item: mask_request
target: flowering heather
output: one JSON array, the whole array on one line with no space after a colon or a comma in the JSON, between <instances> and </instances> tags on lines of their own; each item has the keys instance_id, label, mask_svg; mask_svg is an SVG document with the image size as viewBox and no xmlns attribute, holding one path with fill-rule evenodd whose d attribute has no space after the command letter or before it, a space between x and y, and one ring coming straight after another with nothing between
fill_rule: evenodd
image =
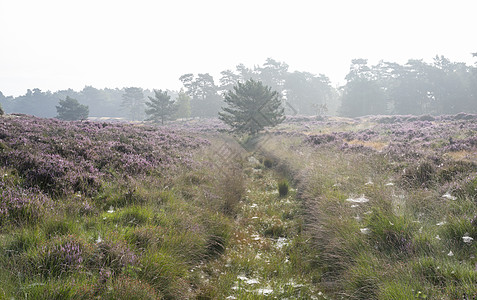
<instances>
[{"instance_id":1,"label":"flowering heather","mask_svg":"<svg viewBox=\"0 0 477 300\"><path fill-rule=\"evenodd\" d=\"M0 121L0 164L8 168L15 168L31 187L37 186L51 194L61 194L73 192L80 192L84 194L92 193L99 188L102 177L112 174L136 175L154 172L163 172L180 164L191 164L190 150L196 148L205 143L205 141L180 132L158 127L138 126L127 124L121 124L86 122L66 122L54 119L43 119L24 115L3 117Z\"/></svg>"},{"instance_id":2,"label":"flowering heather","mask_svg":"<svg viewBox=\"0 0 477 300\"><path fill-rule=\"evenodd\" d=\"M39 220L43 213L44 209L50 206L50 200L40 192L33 189L24 189L13 185L6 180L4 174L0 180L0 225L10 221L18 224L22 224Z\"/></svg>"},{"instance_id":3,"label":"flowering heather","mask_svg":"<svg viewBox=\"0 0 477 300\"><path fill-rule=\"evenodd\" d=\"M305 130L326 126L337 130L331 133L315 134L306 135L305 142L312 145L319 145L332 144L342 149L353 148L361 146L384 152L398 158L407 157L419 158L430 154L441 155L448 152L452 152L477 149L477 116L464 114L452 116L441 116L437 117L427 116L402 116L380 117L370 117L365 120L351 120L346 124L339 120L314 125L304 124ZM359 123L366 121L368 124L367 128L359 129ZM380 144L384 147L376 147Z\"/></svg>"},{"instance_id":4,"label":"flowering heather","mask_svg":"<svg viewBox=\"0 0 477 300\"><path fill-rule=\"evenodd\" d=\"M81 268L84 261L83 246L79 242L74 240L73 237L67 237L66 239L58 238L48 242L40 248L40 251L35 255L37 255L32 261L34 264L33 268L39 269L44 276L59 276L69 271Z\"/></svg>"}]
</instances>

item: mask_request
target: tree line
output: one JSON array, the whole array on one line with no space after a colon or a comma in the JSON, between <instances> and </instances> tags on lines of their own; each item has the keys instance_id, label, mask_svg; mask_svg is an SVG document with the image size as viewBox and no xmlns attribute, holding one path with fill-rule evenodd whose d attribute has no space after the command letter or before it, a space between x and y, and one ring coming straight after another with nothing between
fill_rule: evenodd
<instances>
[{"instance_id":1,"label":"tree line","mask_svg":"<svg viewBox=\"0 0 477 300\"><path fill-rule=\"evenodd\" d=\"M477 113L477 65L471 66L461 63L453 62L442 56L436 56L431 64L420 60L410 60L404 65L382 61L375 65L369 65L366 59L353 59L345 83L342 87L334 87L326 75L297 71L291 72L286 63L269 58L261 65L250 68L239 63L236 68L222 71L217 82L210 73L186 74L179 77L183 87L180 91L164 90L149 90L138 87L131 87L119 89L99 89L89 86L78 92L70 89L54 92L44 92L38 89L28 90L26 94L18 97L6 97L0 91L0 103L6 113L22 113L45 117L57 117L57 106L60 100L65 101L67 97L77 100L79 104L87 106L89 110L89 116L121 118L129 120L146 120L151 114L145 113L159 107L158 96L169 97L169 102L174 103L174 109L170 108L168 117L163 116L160 121L176 118L201 117L216 117L225 103L224 99L228 91L232 90L239 82L243 83L250 79L260 82L278 93L287 114L312 115L338 115L350 117L377 114L451 114L460 112ZM152 107L153 99L156 99L156 108Z\"/></svg>"},{"instance_id":2,"label":"tree line","mask_svg":"<svg viewBox=\"0 0 477 300\"><path fill-rule=\"evenodd\" d=\"M477 113L477 66L469 66L464 63L452 62L443 56L436 56L432 63L427 63L422 60L410 60L404 65L382 61L375 65L369 66L366 59L356 59L352 61L350 71L346 77L347 83L341 89L340 93L341 105L339 111L340 115L352 117L381 114L412 114L416 115L427 114L453 114L461 112ZM472 55L477 58L477 52Z\"/></svg>"}]
</instances>

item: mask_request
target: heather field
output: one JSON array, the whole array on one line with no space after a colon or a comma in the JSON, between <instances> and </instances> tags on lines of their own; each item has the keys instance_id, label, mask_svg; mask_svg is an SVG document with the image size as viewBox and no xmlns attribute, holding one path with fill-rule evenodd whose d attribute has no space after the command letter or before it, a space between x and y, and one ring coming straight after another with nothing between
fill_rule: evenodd
<instances>
[{"instance_id":1,"label":"heather field","mask_svg":"<svg viewBox=\"0 0 477 300\"><path fill-rule=\"evenodd\" d=\"M477 115L459 114L448 116L377 116L355 119L290 117L282 124L254 137L235 137L225 133L226 126L215 120L177 121L161 127L139 124L92 122L70 122L19 115L0 116L0 299L477 299Z\"/></svg>"}]
</instances>

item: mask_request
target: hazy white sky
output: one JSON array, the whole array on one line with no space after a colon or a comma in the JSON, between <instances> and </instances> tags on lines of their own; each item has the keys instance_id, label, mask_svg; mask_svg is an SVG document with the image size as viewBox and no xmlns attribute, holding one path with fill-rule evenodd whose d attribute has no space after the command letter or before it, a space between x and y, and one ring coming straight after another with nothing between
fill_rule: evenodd
<instances>
[{"instance_id":1,"label":"hazy white sky","mask_svg":"<svg viewBox=\"0 0 477 300\"><path fill-rule=\"evenodd\" d=\"M420 0L381 1L363 0L291 0L287 1L249 0L129 0L0 0L0 90L6 95L23 95L29 87L53 91L70 88L80 90L86 85L102 88L138 86L143 88L178 89L182 85L178 78L184 73L211 73L218 83L220 70L233 69L241 62L249 67L263 64L267 57L286 62L292 71L296 70L328 75L334 83L343 83L352 58L368 58L373 65L381 59L403 63L412 57L429 61L437 54L446 56L452 60L474 64L471 52L477 52L477 0L434 1Z\"/></svg>"}]
</instances>

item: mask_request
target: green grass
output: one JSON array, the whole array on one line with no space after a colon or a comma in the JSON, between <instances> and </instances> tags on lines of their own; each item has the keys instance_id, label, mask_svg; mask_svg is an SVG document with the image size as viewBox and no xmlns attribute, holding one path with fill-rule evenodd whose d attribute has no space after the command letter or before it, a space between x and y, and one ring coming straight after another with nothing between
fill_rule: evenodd
<instances>
[{"instance_id":1,"label":"green grass","mask_svg":"<svg viewBox=\"0 0 477 300\"><path fill-rule=\"evenodd\" d=\"M305 234L310 236L307 250L302 253L307 263L305 269L314 270L317 287L333 297L351 299L452 299L477 297L475 265L477 261L475 257L477 242L464 242L464 237L477 238L476 227L473 222L477 206L473 194L473 167L459 162L445 161L445 171L437 168L427 160L406 165L407 161L394 162L377 152L367 154L349 151L339 151L332 146L311 147L301 144L299 137L284 140L278 137L269 139L262 145L268 155L285 164L297 182L303 207L306 212L304 222ZM465 182L459 188L451 191L456 200L444 198L439 185L453 180L453 175ZM369 202L355 203L347 200L365 197ZM300 149L299 157L296 149Z\"/></svg>"},{"instance_id":2,"label":"green grass","mask_svg":"<svg viewBox=\"0 0 477 300\"><path fill-rule=\"evenodd\" d=\"M197 151L198 161L203 160L203 165L198 164L195 169L178 169L164 178L153 173L137 178L123 178L119 175L104 183L99 192L92 196L73 194L52 199L52 207L38 208L32 206L33 211L38 213L20 218L21 222L5 220L0 237L0 298L57 299L186 299L198 294L197 287L201 285L203 278L197 278L190 270L221 256L229 245L232 218L244 194L242 168L236 163L232 167L224 162L224 169L232 170L222 177L221 183L215 180L218 171L210 169L206 161L209 157ZM11 185L21 184L20 178L9 175L3 178Z\"/></svg>"},{"instance_id":3,"label":"green grass","mask_svg":"<svg viewBox=\"0 0 477 300\"><path fill-rule=\"evenodd\" d=\"M256 137L247 145L252 154L242 149L230 138L218 135L211 138L212 144L194 153L194 168L179 168L164 176L153 172L133 179L113 174L97 193L75 194L48 198L48 207L29 206L26 213L18 212L19 219L3 218L0 236L0 299L96 299L273 299L340 299L471 299L477 295L476 246L477 232L474 165L442 158L442 165L437 165L430 159L396 161L378 151L342 151L334 146L310 147L302 143L303 136L277 136ZM240 154L234 161L219 161L216 152L224 140ZM357 130L356 126L372 128L373 124L344 123L334 128L309 129L311 131ZM22 186L22 178L5 169L2 180L8 186ZM453 200L441 196L447 192L457 197Z\"/></svg>"}]
</instances>

